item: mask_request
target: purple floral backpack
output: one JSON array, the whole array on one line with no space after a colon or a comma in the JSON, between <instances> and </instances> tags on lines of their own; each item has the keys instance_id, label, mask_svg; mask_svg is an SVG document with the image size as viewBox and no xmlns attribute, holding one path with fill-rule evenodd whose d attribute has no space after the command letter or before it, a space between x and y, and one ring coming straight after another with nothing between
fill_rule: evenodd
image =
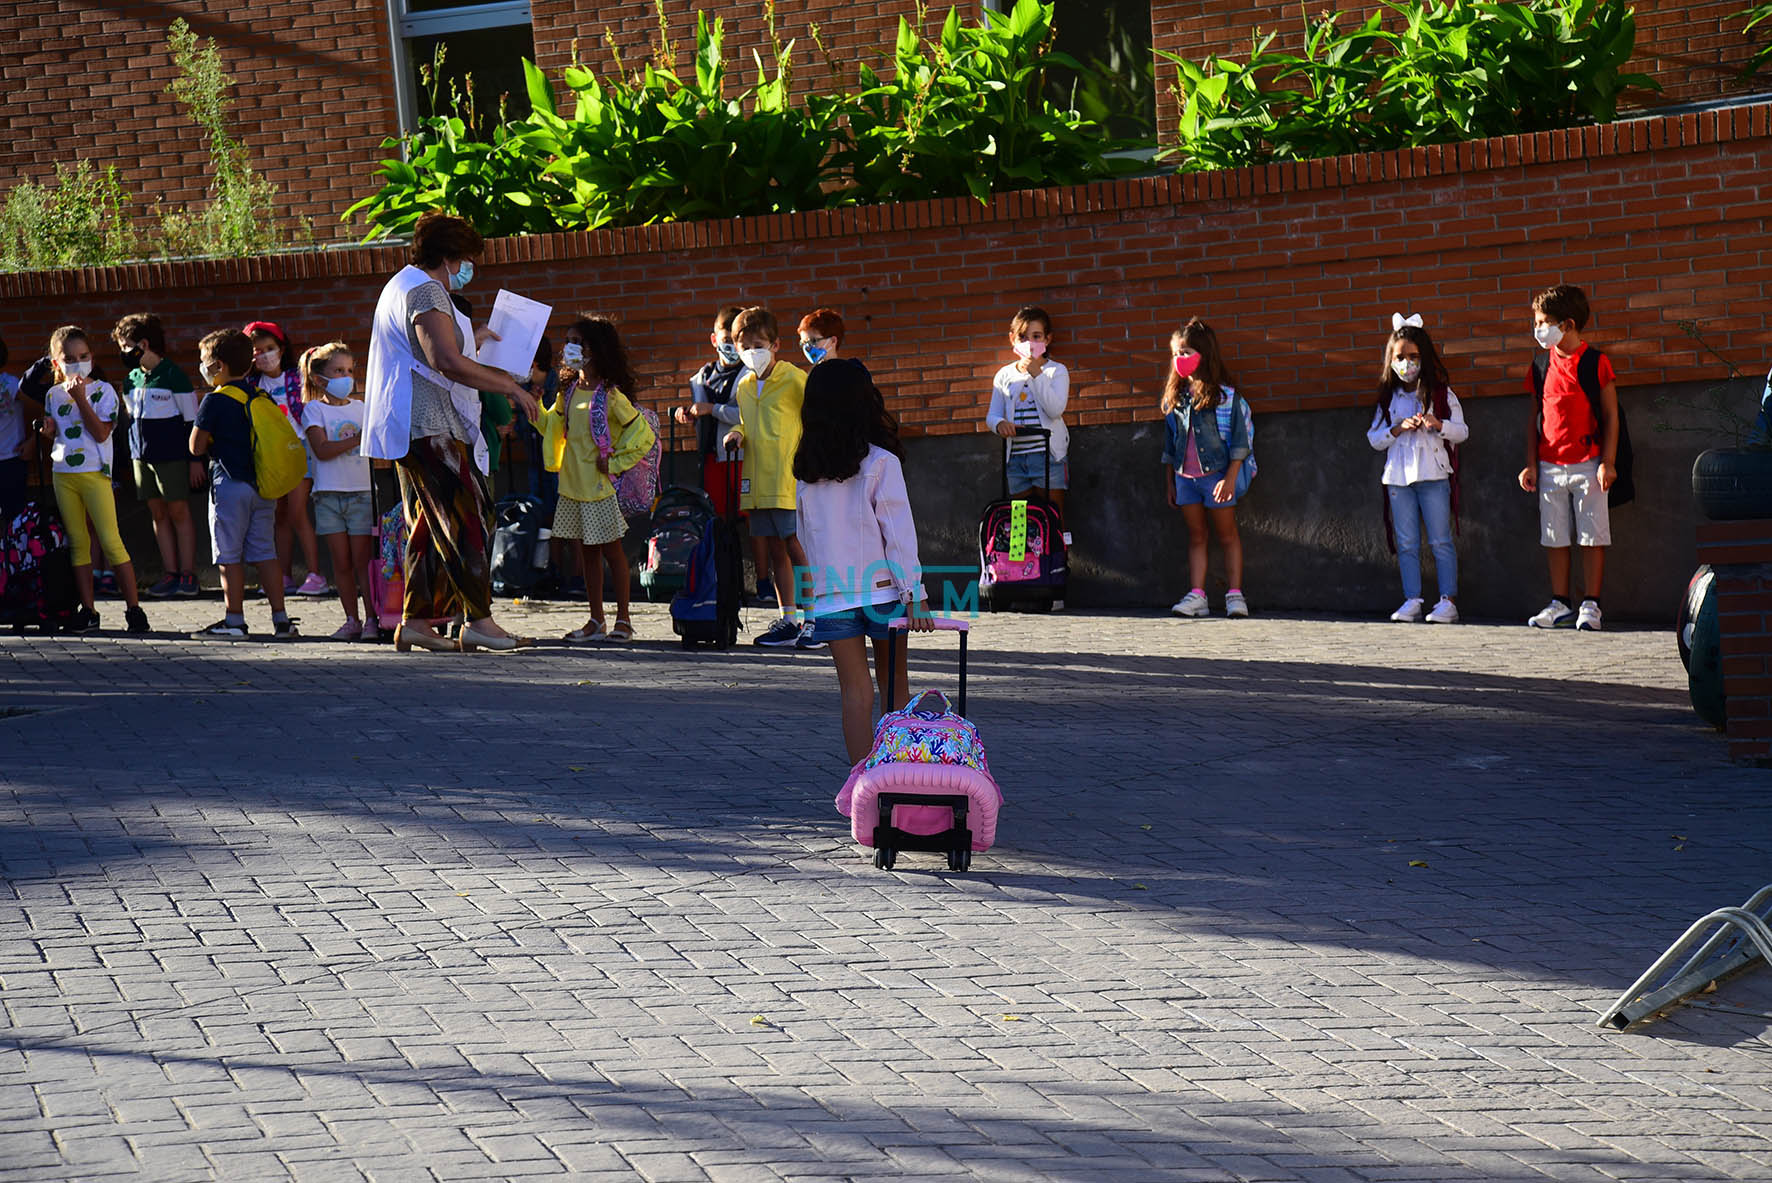
<instances>
[{"instance_id":1,"label":"purple floral backpack","mask_svg":"<svg viewBox=\"0 0 1772 1183\"><path fill-rule=\"evenodd\" d=\"M861 766L865 769L896 763L942 764L965 766L989 775L989 768L983 744L973 723L953 711L946 695L939 691L927 691L904 708L884 715L877 726L872 748Z\"/></svg>"}]
</instances>

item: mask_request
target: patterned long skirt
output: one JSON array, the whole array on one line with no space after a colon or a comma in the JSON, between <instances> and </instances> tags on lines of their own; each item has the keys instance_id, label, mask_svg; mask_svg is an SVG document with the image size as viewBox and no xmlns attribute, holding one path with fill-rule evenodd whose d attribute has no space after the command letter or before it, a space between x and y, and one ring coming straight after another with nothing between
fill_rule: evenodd
<instances>
[{"instance_id":1,"label":"patterned long skirt","mask_svg":"<svg viewBox=\"0 0 1772 1183\"><path fill-rule=\"evenodd\" d=\"M491 616L490 539L492 526L489 490L467 444L447 436L412 439L408 454L396 462L408 532L404 560L405 587L403 613L408 620L435 620L463 612L469 622Z\"/></svg>"}]
</instances>

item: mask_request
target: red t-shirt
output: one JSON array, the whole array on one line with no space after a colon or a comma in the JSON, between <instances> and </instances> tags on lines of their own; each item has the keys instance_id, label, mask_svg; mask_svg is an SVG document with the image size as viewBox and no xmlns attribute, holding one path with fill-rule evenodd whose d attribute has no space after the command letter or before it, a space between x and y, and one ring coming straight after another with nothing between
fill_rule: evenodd
<instances>
[{"instance_id":1,"label":"red t-shirt","mask_svg":"<svg viewBox=\"0 0 1772 1183\"><path fill-rule=\"evenodd\" d=\"M1543 415L1539 443L1539 458L1542 462L1558 464L1578 464L1600 457L1603 440L1601 428L1592 406L1578 379L1577 370L1581 357L1591 346L1585 340L1574 355L1564 356L1555 349L1550 350L1542 404ZM1617 381L1609 358L1601 354L1598 365L1598 379L1602 388ZM1531 378L1528 374L1527 387L1532 390Z\"/></svg>"}]
</instances>

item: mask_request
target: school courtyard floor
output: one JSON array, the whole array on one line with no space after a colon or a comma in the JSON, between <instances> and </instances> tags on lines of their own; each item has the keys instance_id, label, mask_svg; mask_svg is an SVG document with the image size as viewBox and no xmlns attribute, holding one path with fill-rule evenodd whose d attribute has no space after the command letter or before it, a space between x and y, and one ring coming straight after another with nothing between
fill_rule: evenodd
<instances>
[{"instance_id":1,"label":"school courtyard floor","mask_svg":"<svg viewBox=\"0 0 1772 1183\"><path fill-rule=\"evenodd\" d=\"M1626 1035L1596 1028L1596 1015L1690 920L1772 881L1772 773L1733 767L1688 709L1673 639L1666 631L1537 634L1516 624L1444 628L1301 618L1182 622L1153 616L986 617L975 629L970 706L1007 796L998 846L958 876L927 854L875 871L831 805L843 773L829 657L755 650L684 655L651 607L634 646L441 656L341 644L0 638L0 1180L932 1179L1029 1180L1765 1180L1772 1174L1772 970L1743 976L1669 1018ZM917 640L914 685L951 685L953 637ZM562 606L501 609L507 619L555 636L582 618ZM161 628L206 625L216 604L150 608ZM334 628L336 604L304 606L310 633Z\"/></svg>"}]
</instances>

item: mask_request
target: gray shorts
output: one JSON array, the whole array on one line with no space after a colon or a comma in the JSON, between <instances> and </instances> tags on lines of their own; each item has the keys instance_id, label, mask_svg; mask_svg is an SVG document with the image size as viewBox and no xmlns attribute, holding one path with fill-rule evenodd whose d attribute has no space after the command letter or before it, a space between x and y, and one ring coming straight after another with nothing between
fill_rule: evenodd
<instances>
[{"instance_id":1,"label":"gray shorts","mask_svg":"<svg viewBox=\"0 0 1772 1183\"><path fill-rule=\"evenodd\" d=\"M792 509L752 509L747 512L750 533L752 537L770 537L791 538L797 534L797 511Z\"/></svg>"},{"instance_id":2,"label":"gray shorts","mask_svg":"<svg viewBox=\"0 0 1772 1183\"><path fill-rule=\"evenodd\" d=\"M1609 507L1608 493L1600 488L1597 459L1577 464L1538 463L1538 484L1542 546L1548 548L1566 548L1573 544L1588 547L1610 546Z\"/></svg>"},{"instance_id":3,"label":"gray shorts","mask_svg":"<svg viewBox=\"0 0 1772 1183\"><path fill-rule=\"evenodd\" d=\"M214 560L219 565L226 565L272 561L277 557L274 540L275 503L260 496L252 484L222 476L219 471L212 483L209 510L210 533Z\"/></svg>"},{"instance_id":4,"label":"gray shorts","mask_svg":"<svg viewBox=\"0 0 1772 1183\"><path fill-rule=\"evenodd\" d=\"M370 492L316 491L311 496L317 535L347 534L353 536L368 536L374 534L373 508Z\"/></svg>"}]
</instances>

